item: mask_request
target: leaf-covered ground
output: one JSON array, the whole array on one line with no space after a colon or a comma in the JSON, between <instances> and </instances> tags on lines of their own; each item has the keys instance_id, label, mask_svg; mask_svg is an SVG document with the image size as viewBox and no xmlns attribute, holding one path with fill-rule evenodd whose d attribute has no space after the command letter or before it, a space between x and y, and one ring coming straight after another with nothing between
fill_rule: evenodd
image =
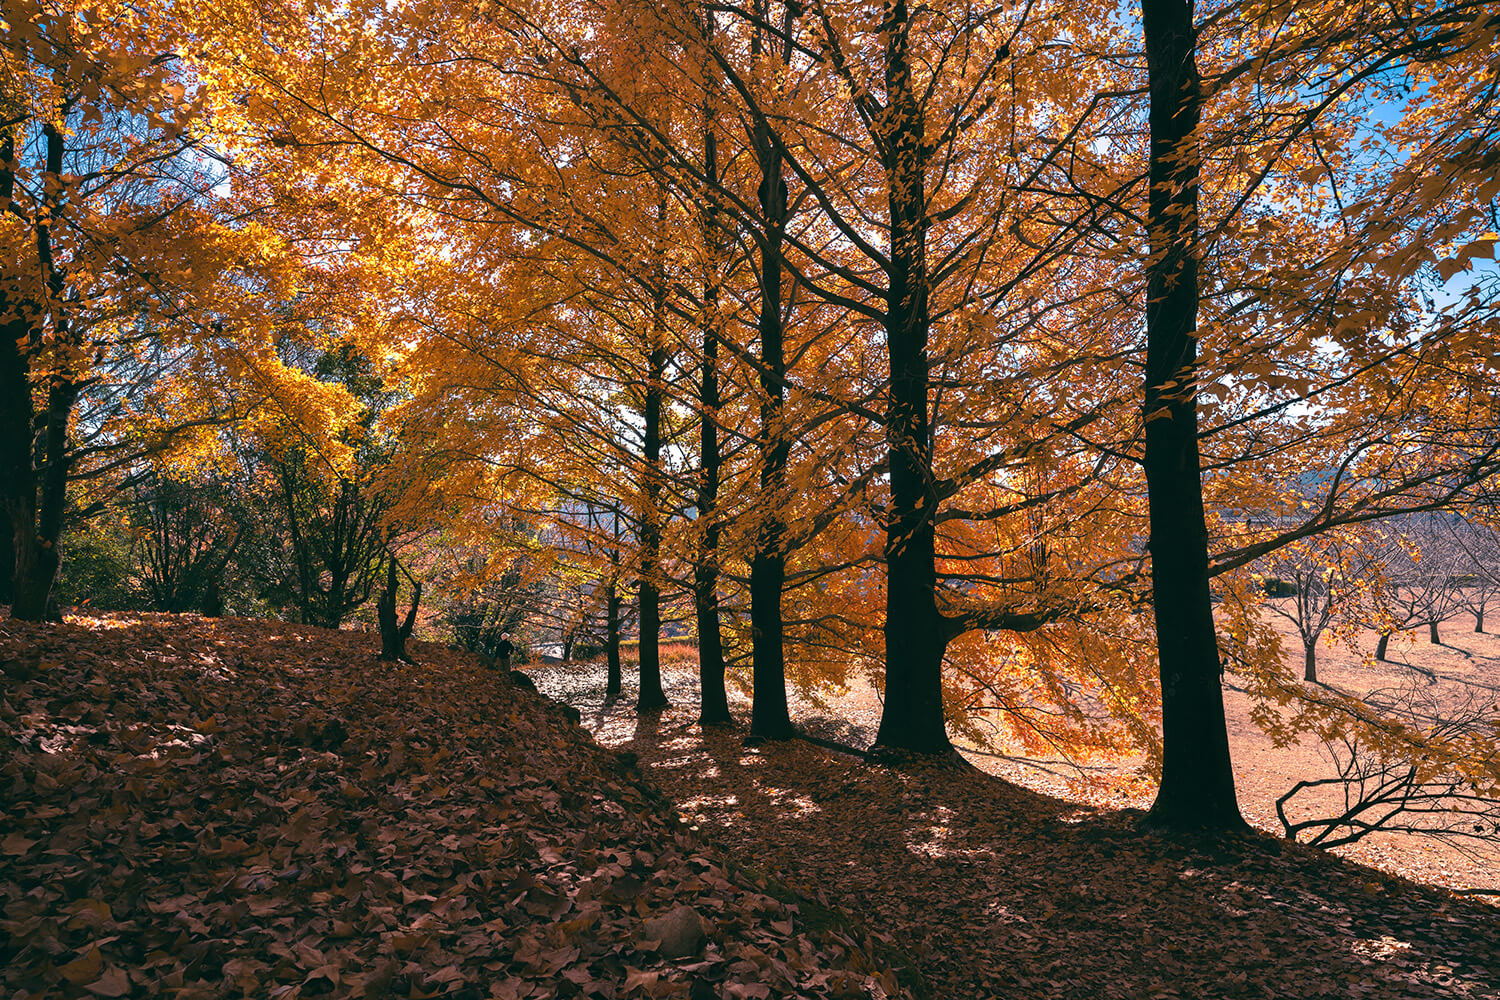
<instances>
[{"instance_id":1,"label":"leaf-covered ground","mask_svg":"<svg viewBox=\"0 0 1500 1000\"><path fill-rule=\"evenodd\" d=\"M0 622L0 977L3 997L453 997L876 997L909 993L893 973L897 948L755 870L779 864L737 865L685 827L624 759L599 748L553 704L500 680L463 655L414 643L419 667L378 663L374 636L260 622L143 616L72 620L57 627Z\"/></svg>"},{"instance_id":2,"label":"leaf-covered ground","mask_svg":"<svg viewBox=\"0 0 1500 1000\"><path fill-rule=\"evenodd\" d=\"M936 998L1375 997L1500 997L1500 909L1261 834L1219 839L1140 834L1137 810L1102 810L1027 790L972 768L931 766L880 767L800 742L745 749L739 733L702 733L692 724L694 691L688 678L677 675L670 693L680 705L656 717L635 718L628 697L606 705L597 672L557 669L543 672L542 687L576 704L602 743L637 753L652 779L716 840L834 907L846 908L900 943ZM803 719L826 736L859 743L869 733L827 720Z\"/></svg>"}]
</instances>

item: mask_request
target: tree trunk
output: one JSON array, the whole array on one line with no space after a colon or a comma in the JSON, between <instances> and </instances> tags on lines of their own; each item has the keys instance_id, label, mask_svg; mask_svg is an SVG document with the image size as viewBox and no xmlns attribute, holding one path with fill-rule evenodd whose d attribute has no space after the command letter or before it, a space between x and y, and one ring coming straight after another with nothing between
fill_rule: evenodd
<instances>
[{"instance_id":1,"label":"tree trunk","mask_svg":"<svg viewBox=\"0 0 1500 1000\"><path fill-rule=\"evenodd\" d=\"M729 726L733 721L728 709L718 595L720 523L717 504L721 461L717 431L721 401L717 375L720 317L720 289L723 240L714 191L718 183L717 154L711 109L705 101L704 161L709 201L704 210L703 239L706 254L704 292L703 353L700 377L700 465L696 498L697 516L701 525L698 556L694 568L694 599L697 630L700 689L700 726ZM708 30L712 31L712 17L709 13Z\"/></svg>"},{"instance_id":2,"label":"tree trunk","mask_svg":"<svg viewBox=\"0 0 1500 1000\"><path fill-rule=\"evenodd\" d=\"M295 473L291 464L292 459L288 459L280 466L280 478L287 517L289 537L298 573L297 605L300 625L312 624L312 581L310 543L303 536L297 514L296 503L297 486L294 480Z\"/></svg>"},{"instance_id":3,"label":"tree trunk","mask_svg":"<svg viewBox=\"0 0 1500 1000\"><path fill-rule=\"evenodd\" d=\"M694 580L700 681L700 709L699 724L703 726L731 725L733 721L728 708L725 681L726 668L724 662L717 593L718 567L706 562L696 567Z\"/></svg>"},{"instance_id":4,"label":"tree trunk","mask_svg":"<svg viewBox=\"0 0 1500 1000\"><path fill-rule=\"evenodd\" d=\"M224 603L222 591L222 579L227 570L227 566L245 535L244 530L238 530L221 555L215 559L211 560L207 568L207 578L201 599L200 610L205 617L214 618L221 617L224 611Z\"/></svg>"},{"instance_id":5,"label":"tree trunk","mask_svg":"<svg viewBox=\"0 0 1500 1000\"><path fill-rule=\"evenodd\" d=\"M33 622L61 618L52 592L61 568L60 544L70 457L67 438L68 425L80 391L77 382L61 367L50 376L41 427L37 430L32 404L30 343L39 336L43 313L32 304L0 294L0 308L4 313L0 350L0 394L8 398L0 406L0 432L6 439L3 467L6 481L4 501L11 521L15 561L12 588L12 617ZM64 277L53 258L50 216L34 221L37 261L45 277L54 339L63 348L69 343L69 324L62 310ZM42 129L46 142L45 190L59 192L65 138L56 124L48 123ZM7 137L0 146L0 197L9 202L14 188L14 141ZM56 194L47 194L45 202L54 211Z\"/></svg>"},{"instance_id":6,"label":"tree trunk","mask_svg":"<svg viewBox=\"0 0 1500 1000\"><path fill-rule=\"evenodd\" d=\"M782 175L783 160L767 122L758 119L751 134L760 169L759 202L765 226L761 247L760 296L758 328L762 369L760 375L761 398L757 442L761 468L757 535L750 561L749 593L751 608L753 695L749 736L752 741L784 739L796 734L789 715L785 686L784 637L781 604L785 580L784 517L786 466L790 449L783 420L785 367L782 315L782 241L788 210L787 190Z\"/></svg>"},{"instance_id":7,"label":"tree trunk","mask_svg":"<svg viewBox=\"0 0 1500 1000\"><path fill-rule=\"evenodd\" d=\"M55 541L45 538L33 524L26 523L27 512L24 507L19 511L12 510L12 516L17 517L14 544L16 555L13 586L12 615L14 619L39 622L47 620L52 586L60 567L60 555Z\"/></svg>"},{"instance_id":8,"label":"tree trunk","mask_svg":"<svg viewBox=\"0 0 1500 1000\"><path fill-rule=\"evenodd\" d=\"M13 618L32 621L62 620L54 596L54 587L60 578L61 564L60 544L65 510L67 479L71 459L67 439L67 429L79 392L78 385L64 374L55 374L49 387L41 451L44 464L36 471L40 487L34 528L27 524L15 536L17 555Z\"/></svg>"},{"instance_id":9,"label":"tree trunk","mask_svg":"<svg viewBox=\"0 0 1500 1000\"><path fill-rule=\"evenodd\" d=\"M639 665L639 686L636 712L660 711L670 704L662 686L659 647L660 615L659 608L659 589L655 583L644 577L639 581L639 615L640 635L638 647Z\"/></svg>"},{"instance_id":10,"label":"tree trunk","mask_svg":"<svg viewBox=\"0 0 1500 1000\"><path fill-rule=\"evenodd\" d=\"M648 368L644 410L644 508L641 512L641 563L638 587L639 611L639 688L636 708L638 712L656 711L669 706L669 702L662 687L659 652L660 624L660 549L662 538L661 516L659 509L662 480L661 466L663 383L667 353L661 342L659 326L665 297L664 276L657 274L650 342L648 346Z\"/></svg>"},{"instance_id":11,"label":"tree trunk","mask_svg":"<svg viewBox=\"0 0 1500 1000\"><path fill-rule=\"evenodd\" d=\"M1305 644L1304 669L1304 680L1311 683L1317 683L1316 656L1316 639L1312 642Z\"/></svg>"},{"instance_id":12,"label":"tree trunk","mask_svg":"<svg viewBox=\"0 0 1500 1000\"><path fill-rule=\"evenodd\" d=\"M406 643L413 631L421 595L421 584L414 583L412 601L404 620L398 624L395 608L398 588L397 564L394 555L388 557L388 566L386 587L377 601L377 614L382 646L379 660L413 662L406 650Z\"/></svg>"},{"instance_id":13,"label":"tree trunk","mask_svg":"<svg viewBox=\"0 0 1500 1000\"><path fill-rule=\"evenodd\" d=\"M1439 623L1436 621L1430 621L1428 625L1429 643L1436 645L1441 645L1441 641L1439 633Z\"/></svg>"},{"instance_id":14,"label":"tree trunk","mask_svg":"<svg viewBox=\"0 0 1500 1000\"><path fill-rule=\"evenodd\" d=\"M32 454L34 416L31 389L30 353L36 340L30 337L32 306L0 286L0 489L3 501L7 542L0 550L6 557L0 572L4 577L0 601L8 605L14 602L23 556L31 560L36 512L36 490ZM0 200L9 204L14 192L14 140L8 132L0 141Z\"/></svg>"},{"instance_id":15,"label":"tree trunk","mask_svg":"<svg viewBox=\"0 0 1500 1000\"><path fill-rule=\"evenodd\" d=\"M620 622L621 599L613 577L609 582L606 597L606 634L607 676L606 699L618 697L622 689L622 674L620 650L621 629Z\"/></svg>"},{"instance_id":16,"label":"tree trunk","mask_svg":"<svg viewBox=\"0 0 1500 1000\"><path fill-rule=\"evenodd\" d=\"M1474 633L1484 633L1484 611L1481 609L1474 612L1475 620Z\"/></svg>"},{"instance_id":17,"label":"tree trunk","mask_svg":"<svg viewBox=\"0 0 1500 1000\"><path fill-rule=\"evenodd\" d=\"M905 0L889 3L882 33L886 40L885 73L891 123L884 151L891 239L885 324L891 376L884 424L890 451L890 501L885 521L886 617L884 626L886 667L884 707L876 739L876 747L927 753L952 752L946 732L942 692L942 662L947 638L936 595L932 446L928 397L929 278L925 258L926 219L923 117L912 84L908 53L909 13Z\"/></svg>"},{"instance_id":18,"label":"tree trunk","mask_svg":"<svg viewBox=\"0 0 1500 1000\"><path fill-rule=\"evenodd\" d=\"M0 497L0 605L8 605L12 603L14 590L15 550L14 530L10 515L10 505L7 501L10 490L6 490L6 497ZM4 475L10 475L8 464L0 458L0 468L4 468ZM3 298L0 298L0 314L5 310ZM0 338L6 337L6 332L0 328ZM0 428L5 427L4 419L0 416ZM4 433L2 428L0 434Z\"/></svg>"},{"instance_id":19,"label":"tree trunk","mask_svg":"<svg viewBox=\"0 0 1500 1000\"><path fill-rule=\"evenodd\" d=\"M1209 588L1207 538L1201 481L1196 402L1196 326L1199 290L1197 256L1198 155L1195 136L1201 103L1192 0L1143 0L1143 24L1150 90L1150 187L1148 221L1151 256L1147 267L1145 421L1144 467L1148 489L1153 595L1162 687L1163 759L1161 787L1147 817L1151 824L1175 828L1244 828L1235 793L1221 686L1221 671Z\"/></svg>"},{"instance_id":20,"label":"tree trunk","mask_svg":"<svg viewBox=\"0 0 1500 1000\"><path fill-rule=\"evenodd\" d=\"M1392 633L1380 632L1378 639L1375 654L1377 661L1386 661L1388 645Z\"/></svg>"}]
</instances>

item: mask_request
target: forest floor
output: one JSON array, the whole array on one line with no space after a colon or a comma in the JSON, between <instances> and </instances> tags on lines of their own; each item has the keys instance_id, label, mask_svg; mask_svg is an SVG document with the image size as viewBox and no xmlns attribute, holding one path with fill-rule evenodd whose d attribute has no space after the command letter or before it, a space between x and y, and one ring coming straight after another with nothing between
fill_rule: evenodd
<instances>
[{"instance_id":1,"label":"forest floor","mask_svg":"<svg viewBox=\"0 0 1500 1000\"><path fill-rule=\"evenodd\" d=\"M72 618L60 626L0 621L0 995L9 1000L133 997L212 998L386 997L473 1000L567 997L756 1000L778 997L910 997L893 970L906 964L890 942L743 865L685 827L633 765L591 742L559 706L442 647L412 643L419 666L378 662L376 636L258 621L137 615Z\"/></svg>"},{"instance_id":2,"label":"forest floor","mask_svg":"<svg viewBox=\"0 0 1500 1000\"><path fill-rule=\"evenodd\" d=\"M1500 635L1471 632L1472 623L1458 618L1441 629L1442 644L1429 644L1426 631L1401 633L1391 640L1387 662L1373 661L1374 633L1356 636L1352 646L1324 640L1318 647L1318 682L1327 687L1364 696L1379 690L1430 701L1441 711L1451 712L1471 699L1492 707L1500 695ZM1226 713L1241 811L1255 828L1281 836L1275 802L1301 780L1335 775L1327 750L1314 738L1278 748L1250 718L1255 702L1229 678L1225 693ZM1453 842L1399 832L1373 834L1359 841L1332 849L1337 854L1415 881L1460 891L1481 891L1500 906L1500 846L1466 839ZM1062 758L1039 757L1006 738L1003 725L992 724L990 742L981 745L956 737L961 752L977 769L1042 793L1105 809L1149 808L1153 787L1147 782L1121 782L1118 786L1090 788L1076 780L1078 768ZM793 715L811 733L862 748L873 742L881 711L880 691L857 677L843 693L821 695L821 706L791 694ZM538 674L547 690L563 700L599 705L603 695L597 666L550 664ZM696 662L688 645L676 643L663 646L667 682L683 704L697 705ZM1331 789L1301 793L1285 806L1289 819L1296 822L1316 814L1325 816L1342 803L1342 797ZM1136 758L1088 761L1088 773L1093 779L1132 775L1139 762ZM619 746L634 718L627 713L605 728L596 710L591 728L603 743ZM1300 642L1284 620L1272 619L1285 641L1301 666ZM737 710L748 717L748 701L741 698Z\"/></svg>"},{"instance_id":3,"label":"forest floor","mask_svg":"<svg viewBox=\"0 0 1500 1000\"><path fill-rule=\"evenodd\" d=\"M1440 856L1400 840L1358 848L1386 871L1260 833L1223 839L1143 835L1136 826L1144 802L1091 803L1068 791L1057 763L967 747L968 766L911 765L895 770L799 741L744 748L740 731L701 731L696 725L696 677L681 663L665 675L674 708L643 718L633 712L633 692L607 703L597 667L554 667L535 674L542 690L581 709L583 724L606 746L634 752L684 815L739 856L894 936L913 956L933 997L1500 997L1500 911L1476 897L1454 896L1438 886L1494 885L1482 858ZM1231 727L1247 816L1275 831L1273 801L1299 774L1328 766L1311 746L1272 751L1248 724L1248 699L1230 692ZM822 709L794 699L795 720L808 732L855 746L868 745L878 721L878 697L857 686ZM1403 680L1408 668L1399 663L1370 668L1327 654L1323 674L1333 684L1358 669L1367 687ZM1428 657L1449 654L1395 645L1391 655L1425 665Z\"/></svg>"},{"instance_id":4,"label":"forest floor","mask_svg":"<svg viewBox=\"0 0 1500 1000\"><path fill-rule=\"evenodd\" d=\"M1215 839L1140 834L1134 813L1043 794L970 767L914 764L893 770L799 742L746 749L735 732L698 733L688 687L673 690L680 707L638 719L624 700L604 705L597 671L556 668L538 672L544 691L565 687L602 749L558 705L514 687L462 654L414 643L419 667L376 662L374 636L262 622L145 615L72 619L62 627L0 622L0 807L0 995L7 997L211 997L683 997L689 1000L789 997L1500 997L1500 909L1258 834ZM827 720L826 735L854 739L858 721Z\"/></svg>"}]
</instances>

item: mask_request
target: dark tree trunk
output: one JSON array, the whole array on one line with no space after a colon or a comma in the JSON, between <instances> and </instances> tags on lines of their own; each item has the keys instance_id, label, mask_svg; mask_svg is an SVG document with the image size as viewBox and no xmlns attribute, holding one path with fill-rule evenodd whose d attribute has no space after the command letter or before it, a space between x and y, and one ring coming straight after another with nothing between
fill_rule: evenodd
<instances>
[{"instance_id":1,"label":"dark tree trunk","mask_svg":"<svg viewBox=\"0 0 1500 1000\"><path fill-rule=\"evenodd\" d=\"M60 558L48 596L45 614L45 621L61 623L63 619L59 597L62 569Z\"/></svg>"},{"instance_id":2,"label":"dark tree trunk","mask_svg":"<svg viewBox=\"0 0 1500 1000\"><path fill-rule=\"evenodd\" d=\"M890 447L890 502L886 516L884 552L887 581L885 633L886 676L883 711L875 746L924 753L950 753L942 698L942 662L947 640L945 623L936 603L936 584L932 450L928 395L929 279L925 254L926 221L923 117L912 84L908 50L910 14L904 0L889 4L882 32L886 40L885 76L892 126L883 155L887 179L891 240L885 327L890 361L890 381L884 428Z\"/></svg>"},{"instance_id":3,"label":"dark tree trunk","mask_svg":"<svg viewBox=\"0 0 1500 1000\"><path fill-rule=\"evenodd\" d=\"M1147 821L1158 826L1227 829L1246 826L1238 809L1224 713L1219 656L1209 586L1207 539L1201 480L1196 403L1196 325L1199 293L1197 253L1198 156L1195 133L1202 107L1192 0L1143 0L1143 24L1150 90L1150 189L1148 213L1150 248L1146 310L1147 350L1144 410L1145 428L1144 466L1148 488L1153 594L1162 688L1163 728L1162 782Z\"/></svg>"},{"instance_id":4,"label":"dark tree trunk","mask_svg":"<svg viewBox=\"0 0 1500 1000\"><path fill-rule=\"evenodd\" d=\"M1313 683L1318 682L1316 664L1316 646L1315 642L1305 644L1304 669L1304 680Z\"/></svg>"},{"instance_id":5,"label":"dark tree trunk","mask_svg":"<svg viewBox=\"0 0 1500 1000\"><path fill-rule=\"evenodd\" d=\"M222 616L224 609L224 602L222 592L222 579L227 570L228 563L233 559L235 551L247 534L241 529L232 538L222 554L216 558L211 558L207 567L206 580L200 603L200 609L205 617L214 618Z\"/></svg>"},{"instance_id":6,"label":"dark tree trunk","mask_svg":"<svg viewBox=\"0 0 1500 1000\"><path fill-rule=\"evenodd\" d=\"M20 466L21 480L11 487L7 501L14 531L15 566L12 617L29 621L61 620L53 592L61 570L60 544L70 459L67 437L69 421L80 391L77 382L63 369L51 374L39 437L33 437L29 423L19 442L8 446L25 449L25 455L8 458L7 466ZM6 333L5 381L7 391L20 391L24 399L13 402L5 430L11 431L10 420L31 415L29 358L23 354L18 339L39 332L27 318L40 322L40 316L19 302L12 302L3 321L20 331L12 342L10 328ZM55 341L66 346L70 335L67 317L62 312L64 277L53 258L50 217L34 221L37 259L45 278ZM46 141L46 191L60 192L64 139L58 126L49 122L43 130ZM14 186L10 155L5 155L5 177L0 179L0 187L8 191ZM46 204L55 212L55 195L47 195ZM33 467L32 454L39 454L41 466ZM8 143L4 153L14 152Z\"/></svg>"},{"instance_id":7,"label":"dark tree trunk","mask_svg":"<svg viewBox=\"0 0 1500 1000\"><path fill-rule=\"evenodd\" d=\"M312 624L312 587L311 556L308 542L303 535L296 508L296 487L294 470L290 464L283 464L279 472L288 523L288 530L298 574L297 606L300 625Z\"/></svg>"},{"instance_id":8,"label":"dark tree trunk","mask_svg":"<svg viewBox=\"0 0 1500 1000\"><path fill-rule=\"evenodd\" d=\"M731 725L733 721L728 708L725 681L725 669L717 593L718 570L716 565L705 561L696 567L694 580L701 698L699 724L705 726Z\"/></svg>"},{"instance_id":9,"label":"dark tree trunk","mask_svg":"<svg viewBox=\"0 0 1500 1000\"><path fill-rule=\"evenodd\" d=\"M783 159L767 122L758 119L751 136L760 167L759 201L765 228L760 249L760 298L758 324L761 363L760 386L762 391L757 438L761 469L757 536L749 567L749 593L751 608L753 695L749 735L752 741L784 739L795 735L788 709L785 686L784 636L781 604L785 580L784 524L783 511L789 443L783 421L785 364L782 307L782 245L788 210L787 189L782 175Z\"/></svg>"},{"instance_id":10,"label":"dark tree trunk","mask_svg":"<svg viewBox=\"0 0 1500 1000\"><path fill-rule=\"evenodd\" d=\"M664 277L658 273L648 356L648 369L644 411L644 481L645 508L641 513L641 566L638 587L639 611L639 681L637 712L656 711L669 706L661 681L659 649L660 623L660 549L662 538L661 514L659 508L662 485L661 467L663 382L668 352L661 345L659 324L665 296Z\"/></svg>"},{"instance_id":11,"label":"dark tree trunk","mask_svg":"<svg viewBox=\"0 0 1500 1000\"><path fill-rule=\"evenodd\" d=\"M659 589L655 583L643 577L639 584L639 613L640 637L638 649L639 659L639 688L636 708L638 712L658 711L669 706L669 701L662 687L658 639L660 627L659 602Z\"/></svg>"},{"instance_id":12,"label":"dark tree trunk","mask_svg":"<svg viewBox=\"0 0 1500 1000\"><path fill-rule=\"evenodd\" d=\"M703 241L708 258L705 264L703 342L703 355L700 376L700 463L696 501L698 519L701 525L699 554L694 568L694 599L697 630L700 689L700 726L722 726L732 724L727 698L718 595L720 523L717 505L721 460L717 431L721 401L717 375L720 316L720 289L723 239L714 191L718 183L717 154L712 111L705 102L704 158L709 203L704 208ZM708 30L712 32L712 14L708 14Z\"/></svg>"},{"instance_id":13,"label":"dark tree trunk","mask_svg":"<svg viewBox=\"0 0 1500 1000\"><path fill-rule=\"evenodd\" d=\"M0 605L11 605L13 597L14 589L15 551L14 530L10 515L9 489L6 489L6 496L0 499ZM10 475L9 463L0 458L0 468L6 476ZM4 434L5 421L4 416L0 414L0 434ZM5 311L4 299L0 297L0 315ZM0 338L6 337L7 331L0 327ZM0 380L0 393L4 393L3 380ZM0 347L1 355L4 347Z\"/></svg>"},{"instance_id":14,"label":"dark tree trunk","mask_svg":"<svg viewBox=\"0 0 1500 1000\"><path fill-rule=\"evenodd\" d=\"M33 412L31 389L30 354L34 340L30 337L32 305L0 286L0 483L5 517L3 523L7 537L0 551L4 556L0 602L13 605L22 556L30 552L35 529L36 493L32 454ZM0 141L0 200L8 204L14 195L14 140L8 132Z\"/></svg>"},{"instance_id":15,"label":"dark tree trunk","mask_svg":"<svg viewBox=\"0 0 1500 1000\"><path fill-rule=\"evenodd\" d=\"M1441 641L1439 631L1439 624L1436 620L1428 623L1429 643L1436 645L1441 645Z\"/></svg>"},{"instance_id":16,"label":"dark tree trunk","mask_svg":"<svg viewBox=\"0 0 1500 1000\"><path fill-rule=\"evenodd\" d=\"M421 594L421 582L414 583L412 602L403 621L398 624L396 609L398 585L397 564L394 556L389 556L386 587L377 601L377 613L382 645L379 660L413 662L406 650L406 643L413 631Z\"/></svg>"},{"instance_id":17,"label":"dark tree trunk","mask_svg":"<svg viewBox=\"0 0 1500 1000\"><path fill-rule=\"evenodd\" d=\"M620 615L622 602L614 576L612 576L607 586L606 599L606 634L607 678L606 699L618 697L622 690L622 673L620 649L621 634ZM617 571L618 567L617 554L611 552L611 560Z\"/></svg>"},{"instance_id":18,"label":"dark tree trunk","mask_svg":"<svg viewBox=\"0 0 1500 1000\"><path fill-rule=\"evenodd\" d=\"M1375 654L1378 661L1387 661L1388 644L1391 637L1391 633L1381 632L1378 638Z\"/></svg>"},{"instance_id":19,"label":"dark tree trunk","mask_svg":"<svg viewBox=\"0 0 1500 1000\"><path fill-rule=\"evenodd\" d=\"M209 618L217 618L223 615L224 607L220 579L220 573L212 570L205 584L200 603L201 614Z\"/></svg>"},{"instance_id":20,"label":"dark tree trunk","mask_svg":"<svg viewBox=\"0 0 1500 1000\"><path fill-rule=\"evenodd\" d=\"M1474 633L1484 633L1484 612L1482 609L1474 612L1475 620Z\"/></svg>"}]
</instances>

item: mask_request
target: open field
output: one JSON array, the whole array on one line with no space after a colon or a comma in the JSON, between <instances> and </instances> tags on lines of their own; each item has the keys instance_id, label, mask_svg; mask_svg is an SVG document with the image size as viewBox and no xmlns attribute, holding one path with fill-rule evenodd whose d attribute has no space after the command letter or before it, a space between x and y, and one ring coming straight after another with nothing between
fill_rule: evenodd
<instances>
[{"instance_id":1,"label":"open field","mask_svg":"<svg viewBox=\"0 0 1500 1000\"><path fill-rule=\"evenodd\" d=\"M1472 632L1472 621L1465 616L1450 623L1442 630L1443 645L1428 644L1425 629L1393 637L1388 654L1391 662L1366 662L1365 655L1374 649L1375 634L1363 635L1358 651L1320 643L1318 671L1321 683L1356 693L1413 685L1449 709L1471 696L1493 703L1500 690L1500 637ZM1334 773L1315 740L1277 749L1250 720L1251 700L1240 691L1226 690L1226 705L1241 806L1247 818L1259 828L1280 832L1274 801L1300 779ZM1469 854L1429 838L1377 833L1355 844L1335 849L1343 855L1417 880L1458 889L1500 890L1500 853L1492 849ZM1293 635L1286 636L1288 654L1300 663L1300 641Z\"/></svg>"}]
</instances>

